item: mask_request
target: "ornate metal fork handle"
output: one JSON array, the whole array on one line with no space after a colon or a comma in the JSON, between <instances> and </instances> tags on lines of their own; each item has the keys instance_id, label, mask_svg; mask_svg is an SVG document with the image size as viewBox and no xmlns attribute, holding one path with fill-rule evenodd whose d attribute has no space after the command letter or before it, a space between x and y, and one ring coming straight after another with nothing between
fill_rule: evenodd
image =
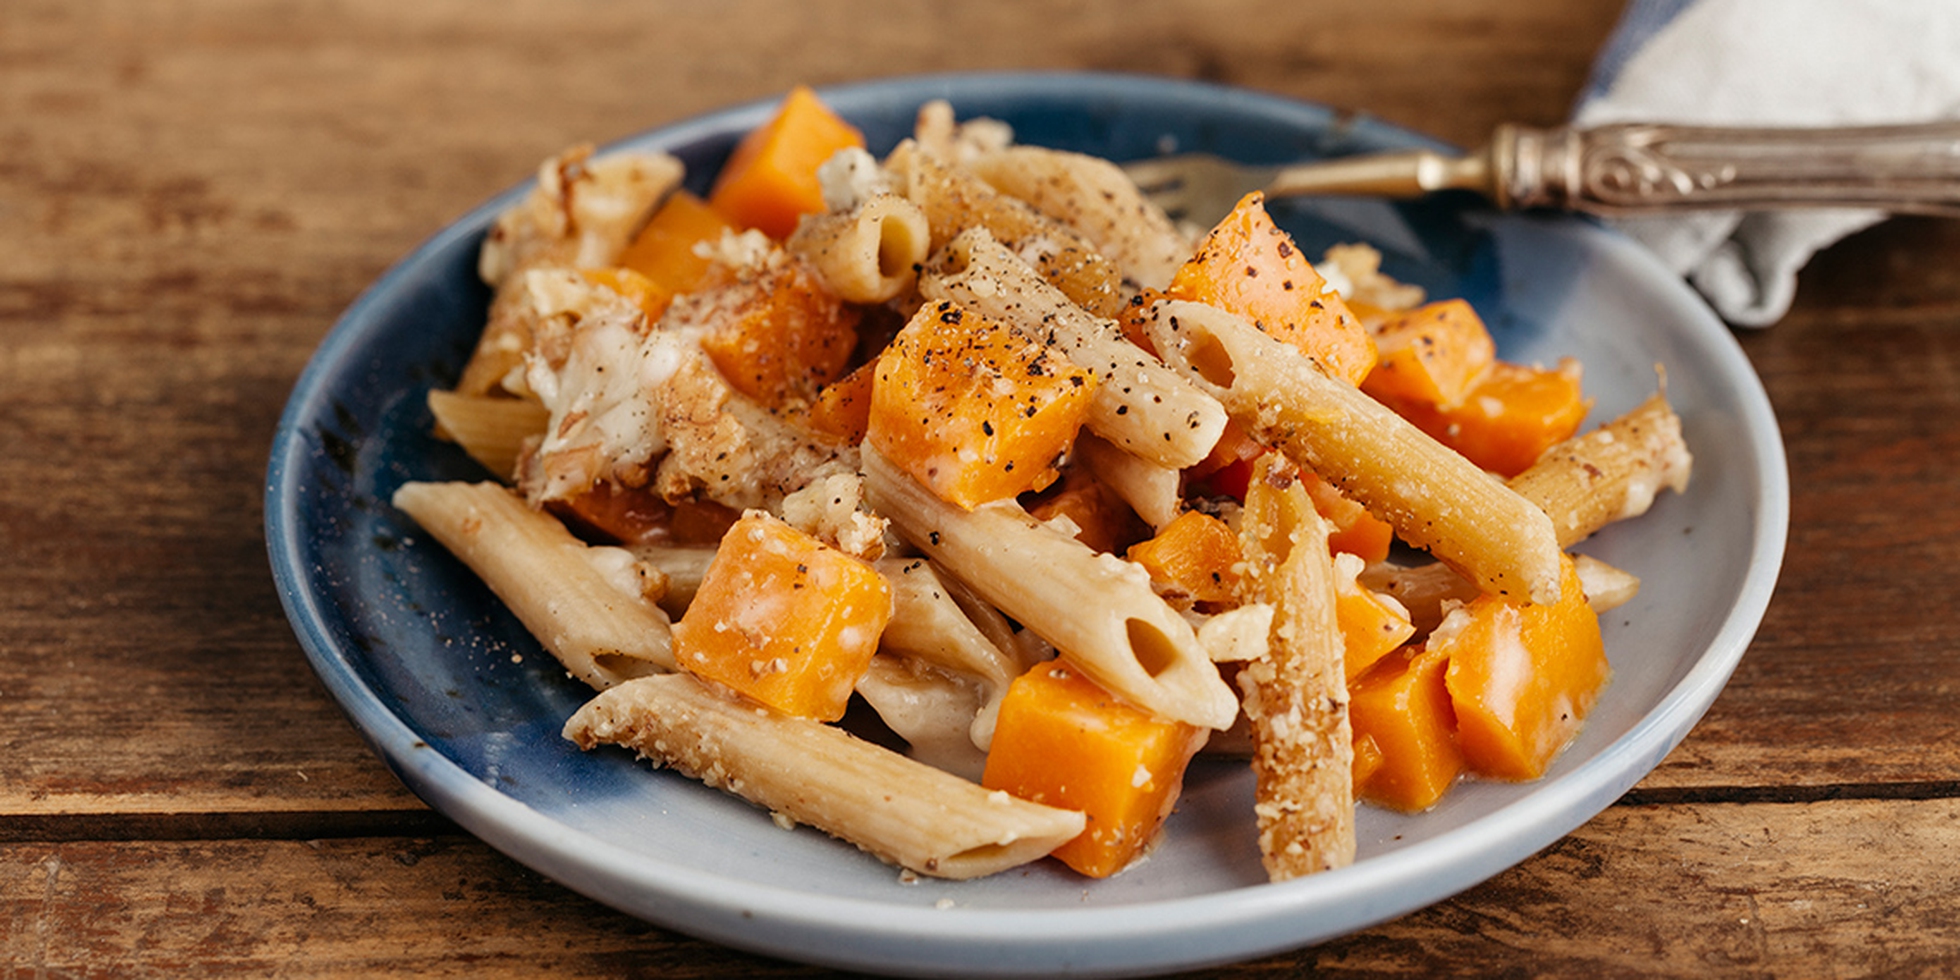
<instances>
[{"instance_id":1,"label":"ornate metal fork handle","mask_svg":"<svg viewBox=\"0 0 1960 980\"><path fill-rule=\"evenodd\" d=\"M1488 148L1492 195L1501 206L1568 208L1606 214L1716 208L1755 209L1840 206L1960 216L1960 121L1927 124L1819 129L1760 129L1621 124L1583 130L1500 127Z\"/></svg>"},{"instance_id":2,"label":"ornate metal fork handle","mask_svg":"<svg viewBox=\"0 0 1960 980\"><path fill-rule=\"evenodd\" d=\"M1425 150L1344 158L1281 168L1269 176L1268 194L1361 194L1409 196L1451 188L1481 191L1501 207L1570 209L1608 215L1716 209L1766 210L1805 207L1851 207L1960 217L1960 120L1924 124L1818 129L1763 129L1621 124L1585 129L1500 126L1482 152L1456 158Z\"/></svg>"}]
</instances>

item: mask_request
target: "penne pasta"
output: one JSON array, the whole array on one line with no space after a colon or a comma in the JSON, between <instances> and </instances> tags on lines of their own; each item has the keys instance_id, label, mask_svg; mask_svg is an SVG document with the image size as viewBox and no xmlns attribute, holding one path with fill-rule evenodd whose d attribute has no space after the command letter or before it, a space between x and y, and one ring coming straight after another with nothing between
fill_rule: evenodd
<instances>
[{"instance_id":1,"label":"penne pasta","mask_svg":"<svg viewBox=\"0 0 1960 980\"><path fill-rule=\"evenodd\" d=\"M1018 199L999 193L969 171L922 151L909 140L893 151L885 161L909 199L925 213L931 229L930 251L937 252L959 234L976 227L984 228L1037 271L1037 275L1077 304L1099 316L1115 316L1124 305L1118 272L1112 262L1097 252L1087 239Z\"/></svg>"},{"instance_id":2,"label":"penne pasta","mask_svg":"<svg viewBox=\"0 0 1960 980\"><path fill-rule=\"evenodd\" d=\"M976 719L984 709L987 695L981 683L929 663L883 652L872 658L865 674L858 680L854 692L871 707L890 730L906 742L908 757L966 779L978 781L984 772L986 748L976 744L972 734Z\"/></svg>"},{"instance_id":3,"label":"penne pasta","mask_svg":"<svg viewBox=\"0 0 1960 980\"><path fill-rule=\"evenodd\" d=\"M1356 854L1352 738L1348 719L1343 636L1336 619L1334 570L1327 543L1328 527L1284 460L1269 453L1257 463L1247 494L1239 533L1247 564L1248 592L1276 610L1268 652L1245 663L1237 676L1253 737L1257 819L1262 860L1272 881L1284 880L1350 864Z\"/></svg>"},{"instance_id":4,"label":"penne pasta","mask_svg":"<svg viewBox=\"0 0 1960 980\"><path fill-rule=\"evenodd\" d=\"M1009 684L1027 667L1020 660L994 643L977 627L953 597L953 593L931 563L924 559L885 559L875 564L891 587L895 611L881 638L881 650L903 655L973 679L982 687L983 700L976 714L970 716L971 743L983 750L990 744L999 702Z\"/></svg>"},{"instance_id":5,"label":"penne pasta","mask_svg":"<svg viewBox=\"0 0 1960 980\"><path fill-rule=\"evenodd\" d=\"M953 302L1004 323L1063 354L1076 365L1096 373L1100 380L1088 423L1090 430L1113 444L1148 461L1173 469L1192 465L1205 458L1225 428L1226 413L1216 400L1122 337L1113 322L1090 314L1041 280L1026 263L982 228L960 235L938 253L919 287L929 299Z\"/></svg>"},{"instance_id":6,"label":"penne pasta","mask_svg":"<svg viewBox=\"0 0 1960 980\"><path fill-rule=\"evenodd\" d=\"M1178 469L1160 464L1129 453L1092 434L1085 433L1077 438L1074 453L1154 531L1160 531L1182 512L1182 475Z\"/></svg>"},{"instance_id":7,"label":"penne pasta","mask_svg":"<svg viewBox=\"0 0 1960 980\"><path fill-rule=\"evenodd\" d=\"M1157 304L1145 327L1165 361L1220 400L1248 431L1310 467L1392 525L1404 542L1428 549L1492 594L1537 602L1555 602L1560 592L1560 552L1550 519L1539 508L1360 391L1326 376L1296 349L1265 334L1236 316L1203 304L1169 301Z\"/></svg>"},{"instance_id":8,"label":"penne pasta","mask_svg":"<svg viewBox=\"0 0 1960 980\"><path fill-rule=\"evenodd\" d=\"M1575 568L1591 609L1596 613L1602 614L1630 602L1638 593L1641 584L1638 576L1588 555L1574 555Z\"/></svg>"},{"instance_id":9,"label":"penne pasta","mask_svg":"<svg viewBox=\"0 0 1960 980\"><path fill-rule=\"evenodd\" d=\"M1016 145L977 155L967 167L1000 192L1027 202L1039 212L1074 229L1117 265L1124 278L1140 288L1163 290L1176 272L1191 255L1192 246L1161 208L1150 201L1116 163L1098 157L1034 146Z\"/></svg>"},{"instance_id":10,"label":"penne pasta","mask_svg":"<svg viewBox=\"0 0 1960 980\"><path fill-rule=\"evenodd\" d=\"M501 479L511 480L527 440L540 438L545 432L551 413L538 403L525 399L464 394L431 389L426 398L436 424L438 436L456 442L475 460Z\"/></svg>"},{"instance_id":11,"label":"penne pasta","mask_svg":"<svg viewBox=\"0 0 1960 980\"><path fill-rule=\"evenodd\" d=\"M1512 489L1550 515L1560 546L1569 546L1590 536L1609 523L1645 514L1662 488L1685 492L1693 462L1681 434L1681 423L1661 392L1650 397L1638 407L1588 433L1568 439L1546 451L1535 464L1509 481Z\"/></svg>"},{"instance_id":12,"label":"penne pasta","mask_svg":"<svg viewBox=\"0 0 1960 980\"><path fill-rule=\"evenodd\" d=\"M1099 684L1138 705L1171 719L1213 729L1230 726L1238 706L1189 624L1151 590L1147 574L1136 565L1094 550L1039 523L1010 501L984 505L970 512L939 499L866 446L862 455L869 503L938 565L1002 611L1046 639Z\"/></svg>"},{"instance_id":13,"label":"penne pasta","mask_svg":"<svg viewBox=\"0 0 1960 980\"><path fill-rule=\"evenodd\" d=\"M618 685L592 699L566 722L563 735L587 750L605 742L633 749L649 760L739 796L786 819L810 825L852 843L882 859L922 874L957 879L984 876L1040 858L1084 829L1083 814L1024 801L993 791L857 738L837 727L785 716L716 691L689 674L644 677Z\"/></svg>"},{"instance_id":14,"label":"penne pasta","mask_svg":"<svg viewBox=\"0 0 1960 980\"><path fill-rule=\"evenodd\" d=\"M698 590L714 557L716 548L637 544L627 546L627 550L638 560L662 573L667 580L667 587L658 604L671 617L678 618L683 614Z\"/></svg>"},{"instance_id":15,"label":"penne pasta","mask_svg":"<svg viewBox=\"0 0 1960 980\"><path fill-rule=\"evenodd\" d=\"M669 620L656 604L620 582L623 549L588 546L571 535L554 517L530 509L508 489L493 483L409 483L398 488L391 501L473 570L511 610L535 638L578 679L600 690L629 679L674 668Z\"/></svg>"},{"instance_id":16,"label":"penne pasta","mask_svg":"<svg viewBox=\"0 0 1960 980\"><path fill-rule=\"evenodd\" d=\"M1390 597L1401 603L1420 637L1434 629L1451 609L1474 600L1480 594L1476 586L1441 561L1406 567L1384 562L1367 567L1356 579L1361 585ZM1638 576L1588 555L1573 555L1574 561L1589 605L1595 613L1604 613L1629 601L1637 594L1640 583Z\"/></svg>"},{"instance_id":17,"label":"penne pasta","mask_svg":"<svg viewBox=\"0 0 1960 980\"><path fill-rule=\"evenodd\" d=\"M898 297L914 286L918 269L927 257L930 231L924 213L909 200L888 192L870 197L849 211L806 216L785 244L788 249L810 263L834 292L847 301L869 304L882 303Z\"/></svg>"}]
</instances>

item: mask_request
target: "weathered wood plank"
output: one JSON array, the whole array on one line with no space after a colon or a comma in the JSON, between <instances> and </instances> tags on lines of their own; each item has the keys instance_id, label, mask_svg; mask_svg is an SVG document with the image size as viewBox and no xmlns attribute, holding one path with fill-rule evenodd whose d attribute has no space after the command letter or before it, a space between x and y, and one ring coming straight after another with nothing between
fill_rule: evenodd
<instances>
[{"instance_id":1,"label":"weathered wood plank","mask_svg":"<svg viewBox=\"0 0 1960 980\"><path fill-rule=\"evenodd\" d=\"M1944 976L1960 965L1960 894L1951 886L1951 870L1960 859L1960 801L1904 803L1843 802L1793 805L1615 807L1550 849L1457 898L1325 945L1191 976L1217 979L1266 976L1367 977L1511 975L1497 964L1515 964L1521 975L1601 977ZM408 975L473 976L830 976L826 971L765 960L676 935L591 903L459 836L294 842L216 841L0 845L0 980L46 974L80 977Z\"/></svg>"}]
</instances>

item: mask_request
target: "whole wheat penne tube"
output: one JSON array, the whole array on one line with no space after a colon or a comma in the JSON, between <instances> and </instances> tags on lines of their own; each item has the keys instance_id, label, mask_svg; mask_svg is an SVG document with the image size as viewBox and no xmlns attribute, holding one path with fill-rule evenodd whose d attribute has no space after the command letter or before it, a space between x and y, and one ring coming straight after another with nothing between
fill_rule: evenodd
<instances>
[{"instance_id":1,"label":"whole wheat penne tube","mask_svg":"<svg viewBox=\"0 0 1960 980\"><path fill-rule=\"evenodd\" d=\"M1357 578L1361 585L1395 599L1403 606L1420 637L1434 629L1454 605L1470 602L1479 595L1477 587L1441 561L1412 566L1403 566L1382 562L1366 567ZM1596 613L1604 613L1629 601L1637 594L1640 584L1638 576L1589 555L1573 555L1574 562L1590 608Z\"/></svg>"},{"instance_id":2,"label":"whole wheat penne tube","mask_svg":"<svg viewBox=\"0 0 1960 980\"><path fill-rule=\"evenodd\" d=\"M991 685L1003 688L1022 672L1023 665L988 639L955 601L950 590L930 561L920 558L886 558L874 565L892 587L894 615L881 636L881 647L976 677Z\"/></svg>"},{"instance_id":3,"label":"whole wheat penne tube","mask_svg":"<svg viewBox=\"0 0 1960 980\"><path fill-rule=\"evenodd\" d=\"M925 875L947 878L977 878L1037 859L1083 831L1082 813L1043 806L987 789L853 736L839 728L781 714L711 689L692 675L672 674L635 679L601 693L578 710L564 725L564 736L587 750L604 742L635 749L645 758L732 793L785 818L819 828L885 860Z\"/></svg>"},{"instance_id":4,"label":"whole wheat penne tube","mask_svg":"<svg viewBox=\"0 0 1960 980\"><path fill-rule=\"evenodd\" d=\"M1293 346L1268 336L1237 316L1204 304L1170 301L1157 304L1145 327L1164 361L1219 399L1253 435L1304 463L1392 525L1404 542L1427 549L1493 594L1541 603L1556 602L1560 591L1560 551L1550 519L1535 505L1357 389L1326 376Z\"/></svg>"},{"instance_id":5,"label":"whole wheat penne tube","mask_svg":"<svg viewBox=\"0 0 1960 980\"><path fill-rule=\"evenodd\" d=\"M892 193L876 194L849 211L805 216L785 243L788 249L811 263L834 292L847 301L866 304L884 303L912 288L918 268L927 258L930 232L925 215L913 202Z\"/></svg>"},{"instance_id":6,"label":"whole wheat penne tube","mask_svg":"<svg viewBox=\"0 0 1960 980\"><path fill-rule=\"evenodd\" d=\"M970 676L947 670L922 660L882 652L872 657L865 673L858 679L853 692L871 707L890 730L906 742L906 756L963 778L978 781L984 774L986 747L975 743L974 728L988 701L985 685Z\"/></svg>"},{"instance_id":7,"label":"whole wheat penne tube","mask_svg":"<svg viewBox=\"0 0 1960 980\"><path fill-rule=\"evenodd\" d=\"M511 479L526 441L544 435L551 413L537 402L526 399L467 394L433 389L427 395L427 403L436 422L438 435L453 440L486 469L503 479Z\"/></svg>"},{"instance_id":8,"label":"whole wheat penne tube","mask_svg":"<svg viewBox=\"0 0 1960 980\"><path fill-rule=\"evenodd\" d=\"M982 228L1025 258L1043 280L1081 306L1097 314L1114 317L1123 307L1120 274L1112 261L1097 252L1089 240L1018 199L999 193L964 167L920 151L918 145L908 140L887 156L886 169L894 174L906 197L921 208L931 227L931 252L940 250L954 237L972 228Z\"/></svg>"},{"instance_id":9,"label":"whole wheat penne tube","mask_svg":"<svg viewBox=\"0 0 1960 980\"><path fill-rule=\"evenodd\" d=\"M1612 522L1645 514L1662 488L1685 492L1693 462L1681 434L1681 422L1660 391L1631 411L1587 433L1568 439L1548 449L1531 467L1509 480L1510 488L1545 511L1552 520L1560 546L1568 546L1586 538Z\"/></svg>"},{"instance_id":10,"label":"whole wheat penne tube","mask_svg":"<svg viewBox=\"0 0 1960 980\"><path fill-rule=\"evenodd\" d=\"M1095 473L1097 478L1127 504L1154 531L1160 531L1180 514L1182 506L1180 493L1182 476L1178 470L1124 451L1092 433L1083 433L1075 440L1074 453Z\"/></svg>"},{"instance_id":11,"label":"whole wheat penne tube","mask_svg":"<svg viewBox=\"0 0 1960 980\"><path fill-rule=\"evenodd\" d=\"M1220 730L1232 724L1238 704L1195 636L1194 628L1151 590L1147 574L1138 566L1095 550L1038 522L1010 501L996 502L968 511L939 499L865 444L862 454L869 503L939 566L1009 616L1046 639L1099 684L1138 705L1167 718Z\"/></svg>"},{"instance_id":12,"label":"whole wheat penne tube","mask_svg":"<svg viewBox=\"0 0 1960 980\"><path fill-rule=\"evenodd\" d=\"M609 573L606 556L631 559L619 548L594 548L576 539L556 518L531 509L506 488L494 483L404 483L391 498L394 506L412 518L475 572L509 608L548 652L558 659L572 675L599 690L637 676L674 668L670 621L654 602L630 590L618 575ZM610 572L630 571L631 562L613 562Z\"/></svg>"},{"instance_id":13,"label":"whole wheat penne tube","mask_svg":"<svg viewBox=\"0 0 1960 980\"><path fill-rule=\"evenodd\" d=\"M660 607L671 617L678 618L683 614L697 592L716 553L714 546L639 545L627 545L627 550L639 560L656 569L666 576L667 588L659 602Z\"/></svg>"},{"instance_id":14,"label":"whole wheat penne tube","mask_svg":"<svg viewBox=\"0 0 1960 980\"><path fill-rule=\"evenodd\" d=\"M1328 528L1286 463L1269 454L1259 461L1247 493L1239 531L1251 597L1275 607L1269 650L1244 664L1237 676L1253 736L1257 820L1262 859L1271 880L1284 880L1350 864L1356 853L1352 737L1348 719L1343 637L1336 619L1334 572L1327 543Z\"/></svg>"},{"instance_id":15,"label":"whole wheat penne tube","mask_svg":"<svg viewBox=\"0 0 1960 980\"><path fill-rule=\"evenodd\" d=\"M963 233L941 250L920 282L921 293L934 300L948 300L1007 324L1038 342L1058 350L1073 363L1098 375L1100 381L1087 425L1090 430L1120 448L1164 467L1183 468L1203 460L1224 430L1226 413L1217 401L1123 337L1112 321L1095 317L1046 282L982 227Z\"/></svg>"},{"instance_id":16,"label":"whole wheat penne tube","mask_svg":"<svg viewBox=\"0 0 1960 980\"><path fill-rule=\"evenodd\" d=\"M970 719L972 744L983 750L990 745L999 703L1010 683L1025 669L1018 659L988 639L955 600L952 591L928 560L888 558L875 564L890 586L895 610L880 639L880 649L919 660L973 678L983 690L979 713Z\"/></svg>"},{"instance_id":17,"label":"whole wheat penne tube","mask_svg":"<svg viewBox=\"0 0 1960 980\"><path fill-rule=\"evenodd\" d=\"M1162 209L1148 199L1118 165L1101 157L1027 145L1016 145L977 155L967 166L993 188L1031 204L1036 210L1078 231L1117 266L1127 280L1146 288L1163 290L1191 254L1192 246Z\"/></svg>"}]
</instances>

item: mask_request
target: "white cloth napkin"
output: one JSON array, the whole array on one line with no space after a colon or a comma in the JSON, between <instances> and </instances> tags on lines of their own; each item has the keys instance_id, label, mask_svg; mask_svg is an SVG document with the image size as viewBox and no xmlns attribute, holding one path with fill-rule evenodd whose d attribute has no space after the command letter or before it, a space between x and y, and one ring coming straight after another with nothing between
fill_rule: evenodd
<instances>
[{"instance_id":1,"label":"white cloth napkin","mask_svg":"<svg viewBox=\"0 0 1960 980\"><path fill-rule=\"evenodd\" d=\"M1880 124L1960 117L1960 0L1632 0L1595 66L1594 75L1574 114L1576 125L1645 121L1691 124L1787 126ZM1885 217L1872 210L1753 212L1622 219L1614 222L1687 278L1725 319L1740 326L1765 326L1780 320L1793 299L1797 272L1817 250Z\"/></svg>"}]
</instances>

